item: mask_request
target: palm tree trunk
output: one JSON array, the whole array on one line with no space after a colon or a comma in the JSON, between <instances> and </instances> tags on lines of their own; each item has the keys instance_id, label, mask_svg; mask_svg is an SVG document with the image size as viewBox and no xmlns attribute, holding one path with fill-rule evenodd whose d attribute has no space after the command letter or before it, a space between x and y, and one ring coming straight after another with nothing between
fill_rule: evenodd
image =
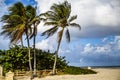
<instances>
[{"instance_id":1,"label":"palm tree trunk","mask_svg":"<svg viewBox=\"0 0 120 80\"><path fill-rule=\"evenodd\" d=\"M34 46L33 44L34 52L34 76L36 76L36 54L35 43L36 35L34 38Z\"/></svg>"},{"instance_id":2,"label":"palm tree trunk","mask_svg":"<svg viewBox=\"0 0 120 80\"><path fill-rule=\"evenodd\" d=\"M34 76L36 76L36 49L35 45L36 41L36 34L34 33L34 38L33 43L34 55ZM34 27L34 31L35 31L35 25Z\"/></svg>"},{"instance_id":3,"label":"palm tree trunk","mask_svg":"<svg viewBox=\"0 0 120 80\"><path fill-rule=\"evenodd\" d=\"M55 56L53 68L53 73L51 74L55 75L56 73L56 66L57 60L59 49L61 43L62 37L61 37L57 47L57 49L55 53ZM63 27L62 36L63 34L64 29Z\"/></svg>"},{"instance_id":4,"label":"palm tree trunk","mask_svg":"<svg viewBox=\"0 0 120 80\"><path fill-rule=\"evenodd\" d=\"M53 68L53 73L51 74L55 75L56 73L56 66L58 54L59 48L60 47L60 43L58 43L57 49L55 53L55 56Z\"/></svg>"},{"instance_id":5,"label":"palm tree trunk","mask_svg":"<svg viewBox=\"0 0 120 80\"><path fill-rule=\"evenodd\" d=\"M30 51L31 53L30 49L30 45L28 37L28 34L26 34L27 38L28 49L28 53L29 63L30 72L31 76L31 80L33 79L32 67L31 60L31 55Z\"/></svg>"}]
</instances>

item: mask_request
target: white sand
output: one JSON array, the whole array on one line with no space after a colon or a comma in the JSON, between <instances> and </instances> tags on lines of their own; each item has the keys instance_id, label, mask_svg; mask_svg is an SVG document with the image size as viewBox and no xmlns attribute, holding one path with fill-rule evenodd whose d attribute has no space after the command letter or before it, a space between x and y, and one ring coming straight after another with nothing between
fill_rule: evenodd
<instances>
[{"instance_id":1,"label":"white sand","mask_svg":"<svg viewBox=\"0 0 120 80\"><path fill-rule=\"evenodd\" d=\"M42 78L39 79L37 78L33 80L120 80L120 69L92 69L98 72L97 74L81 75L63 75L49 76Z\"/></svg>"},{"instance_id":2,"label":"white sand","mask_svg":"<svg viewBox=\"0 0 120 80\"><path fill-rule=\"evenodd\" d=\"M48 76L41 78L36 78L33 80L120 80L120 68L118 69L109 69L103 68L105 69L94 69L92 70L99 72L97 74L93 74L81 75L62 75ZM22 77L21 79L17 79L20 80L31 80L27 77Z\"/></svg>"}]
</instances>

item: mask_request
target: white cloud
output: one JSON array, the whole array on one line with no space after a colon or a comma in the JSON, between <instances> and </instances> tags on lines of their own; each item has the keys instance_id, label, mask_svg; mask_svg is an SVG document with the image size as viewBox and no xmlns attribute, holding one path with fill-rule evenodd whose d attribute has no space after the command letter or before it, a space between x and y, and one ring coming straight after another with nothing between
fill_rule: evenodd
<instances>
[{"instance_id":1,"label":"white cloud","mask_svg":"<svg viewBox=\"0 0 120 80\"><path fill-rule=\"evenodd\" d=\"M54 49L53 45L51 45L49 39L44 39L46 40L42 40L41 42L36 43L36 48L44 50L48 50L53 51Z\"/></svg>"},{"instance_id":2,"label":"white cloud","mask_svg":"<svg viewBox=\"0 0 120 80\"><path fill-rule=\"evenodd\" d=\"M0 0L0 19L1 21L1 17L7 12L7 5L3 2L6 0ZM9 41L8 39L4 39L3 36L0 36L0 49L8 49ZM0 22L0 33L1 31L1 26L4 24Z\"/></svg>"},{"instance_id":3,"label":"white cloud","mask_svg":"<svg viewBox=\"0 0 120 80\"><path fill-rule=\"evenodd\" d=\"M120 26L119 28L120 22L120 13L119 15L120 11L120 5L119 0L114 0L108 1L110 0L105 1L101 0L73 0L75 1L71 0L67 0L71 3L72 8L72 12L71 15L76 15L76 14L78 15L78 19L74 22L76 22L80 24L82 28L80 32L78 31L75 30L77 29L72 29L71 31L71 35L75 37L74 38L82 37L86 38L87 37L106 37L112 35L116 35L120 34L119 32ZM63 0L43 0L45 1L35 0L38 2L39 10L41 13L46 11L49 10L50 6L54 3L57 3L65 1ZM42 29L41 31L43 32Z\"/></svg>"},{"instance_id":4,"label":"white cloud","mask_svg":"<svg viewBox=\"0 0 120 80\"><path fill-rule=\"evenodd\" d=\"M89 53L89 54L106 54L107 53L107 54L114 54L114 53L119 53L120 50L120 36L115 36L114 39L111 41L110 40L106 42L104 42L102 41L103 43L94 45L94 44L91 45L91 44L89 43L85 45L84 50L82 51L82 53ZM105 38L103 40L105 39L105 40L110 38ZM105 43L103 44L103 43Z\"/></svg>"},{"instance_id":5,"label":"white cloud","mask_svg":"<svg viewBox=\"0 0 120 80\"><path fill-rule=\"evenodd\" d=\"M103 54L111 52L111 46L109 45L106 45L102 46L98 46L94 48L96 48L95 53L102 53Z\"/></svg>"},{"instance_id":6,"label":"white cloud","mask_svg":"<svg viewBox=\"0 0 120 80\"><path fill-rule=\"evenodd\" d=\"M93 45L92 47L90 43L86 44L86 46L84 47L84 51L81 53L93 53L94 49Z\"/></svg>"},{"instance_id":7,"label":"white cloud","mask_svg":"<svg viewBox=\"0 0 120 80\"><path fill-rule=\"evenodd\" d=\"M115 36L114 43L113 41L114 47L115 51L116 49L120 51L120 36Z\"/></svg>"},{"instance_id":8,"label":"white cloud","mask_svg":"<svg viewBox=\"0 0 120 80\"><path fill-rule=\"evenodd\" d=\"M8 39L4 39L3 36L0 36L0 49L8 49L9 44L9 40Z\"/></svg>"},{"instance_id":9,"label":"white cloud","mask_svg":"<svg viewBox=\"0 0 120 80\"><path fill-rule=\"evenodd\" d=\"M96 9L95 15L96 13L95 18L95 22L101 25L106 26L110 26L108 25L112 26L116 26L120 24L120 20L118 20L118 14L117 16L118 12L119 11L117 11L113 8L112 7L110 4L106 4L106 5L97 6ZM118 10L120 10L119 8ZM119 15L119 17L120 17L120 16Z\"/></svg>"},{"instance_id":10,"label":"white cloud","mask_svg":"<svg viewBox=\"0 0 120 80\"><path fill-rule=\"evenodd\" d=\"M54 3L61 1L62 0L40 0L42 1L38 0L35 0L38 4L39 11L42 13L43 13L49 10L51 5Z\"/></svg>"},{"instance_id":11,"label":"white cloud","mask_svg":"<svg viewBox=\"0 0 120 80\"><path fill-rule=\"evenodd\" d=\"M96 45L92 45L88 43L87 45L86 43L86 47L85 45L84 49L82 53L89 54L87 53L92 54L99 54L97 53L101 54L105 54L111 52L111 46L109 44L99 45L94 46Z\"/></svg>"},{"instance_id":12,"label":"white cloud","mask_svg":"<svg viewBox=\"0 0 120 80\"><path fill-rule=\"evenodd\" d=\"M7 7L5 3L3 2L6 0L0 0L0 19L2 16L2 14L3 16L6 11L7 13Z\"/></svg>"},{"instance_id":13,"label":"white cloud","mask_svg":"<svg viewBox=\"0 0 120 80\"><path fill-rule=\"evenodd\" d=\"M102 42L104 42L108 40L108 38L103 38Z\"/></svg>"},{"instance_id":14,"label":"white cloud","mask_svg":"<svg viewBox=\"0 0 120 80\"><path fill-rule=\"evenodd\" d=\"M115 42L120 40L120 36L115 36Z\"/></svg>"}]
</instances>

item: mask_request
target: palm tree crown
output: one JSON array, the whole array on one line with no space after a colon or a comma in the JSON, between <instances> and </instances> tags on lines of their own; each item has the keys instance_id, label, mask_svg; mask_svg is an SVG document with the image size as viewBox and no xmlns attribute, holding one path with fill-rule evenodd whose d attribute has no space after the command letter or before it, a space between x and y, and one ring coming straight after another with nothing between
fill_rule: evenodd
<instances>
[{"instance_id":1,"label":"palm tree crown","mask_svg":"<svg viewBox=\"0 0 120 80\"><path fill-rule=\"evenodd\" d=\"M23 35L25 34L29 35L31 31L31 25L30 23L34 17L33 15L37 14L34 12L34 8L33 7L29 5L25 7L21 2L17 2L19 3L15 3L13 6L9 7L9 14L7 15L3 15L1 22L2 21L6 24L2 26L2 30L1 35L5 35L5 36L10 38L10 43L14 43L19 42Z\"/></svg>"},{"instance_id":2,"label":"palm tree crown","mask_svg":"<svg viewBox=\"0 0 120 80\"><path fill-rule=\"evenodd\" d=\"M66 38L69 43L70 41L70 36L69 32L68 27L79 27L77 28L81 29L80 25L75 23L70 23L73 21L76 19L77 19L77 15L75 15L71 17L70 18L71 8L70 2L69 4L66 0L65 2L57 4L53 4L50 9L51 9L51 10L45 13L44 14L45 18L46 16L47 22L46 20L45 25L52 25L53 27L49 29L42 33L42 35L47 35L47 37L53 36L52 35L56 32L58 32L56 31L60 28L58 27L62 27L62 30L60 31L59 30L58 37L58 43L60 41L60 37L63 31L61 31L64 30L65 27L66 29Z\"/></svg>"}]
</instances>

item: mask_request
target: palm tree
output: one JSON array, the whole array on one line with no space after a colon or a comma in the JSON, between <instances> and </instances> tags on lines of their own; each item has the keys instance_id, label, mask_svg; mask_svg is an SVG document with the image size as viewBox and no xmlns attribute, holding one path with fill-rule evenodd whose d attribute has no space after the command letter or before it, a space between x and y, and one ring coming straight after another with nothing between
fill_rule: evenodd
<instances>
[{"instance_id":1,"label":"palm tree","mask_svg":"<svg viewBox=\"0 0 120 80\"><path fill-rule=\"evenodd\" d=\"M31 33L31 26L30 22L32 21L33 17L31 15L33 14L32 10L34 9L33 7L29 5L25 7L21 2L18 2L13 5L14 6L9 7L9 14L7 15L3 15L2 20L2 21L6 24L2 26L2 30L3 30L1 33L1 34L9 37L10 39L10 43L15 43L19 42L22 38L22 37L25 33L26 37L28 46L28 50L29 64L31 75L31 79L33 75L32 74L32 69L30 51L30 46L29 37Z\"/></svg>"},{"instance_id":2,"label":"palm tree","mask_svg":"<svg viewBox=\"0 0 120 80\"><path fill-rule=\"evenodd\" d=\"M76 23L72 22L74 23L70 23L73 21L76 19L77 19L77 15L75 15L71 17L70 18L71 9L71 5L72 4L68 3L68 1L64 1L63 3L55 4L52 5L50 9L52 10L48 11L47 12L42 14L42 15L46 17L47 20L45 21L45 25L53 25L53 27L49 29L42 33L42 36L47 35L47 38L53 35L54 33L58 32L58 40L57 43L58 41L57 49L55 54L55 58L53 68L53 75L56 74L55 72L57 59L58 55L59 49L61 42L64 31L66 31L66 38L69 43L70 41L70 36L69 29L67 28L72 27L76 27L80 29L81 29L80 25ZM59 29L59 33L58 30L58 29ZM58 28L60 28L62 29L60 29Z\"/></svg>"},{"instance_id":3,"label":"palm tree","mask_svg":"<svg viewBox=\"0 0 120 80\"><path fill-rule=\"evenodd\" d=\"M10 39L10 43L12 44L16 43L20 41L20 38L22 41L22 35L20 34L23 34L24 30L22 28L24 25L21 24L22 20L20 16L12 12L8 15L4 15L2 16L2 20L1 21L6 24L2 26L2 30L3 30L1 33L1 35L5 35L5 37L9 37ZM23 7L22 5L21 7ZM9 11L10 11L10 10L9 9ZM19 21L19 22L18 23L18 21ZM23 44L23 43L22 42L22 44Z\"/></svg>"},{"instance_id":4,"label":"palm tree","mask_svg":"<svg viewBox=\"0 0 120 80\"><path fill-rule=\"evenodd\" d=\"M36 42L37 28L37 27L41 20L40 16L37 16L36 11L37 8L34 8L32 12L35 14L30 15L34 17L32 19L30 23L32 26L33 24L33 32L30 37L31 39L33 36L33 43L34 57L34 76L36 76L36 47L35 46Z\"/></svg>"}]
</instances>

